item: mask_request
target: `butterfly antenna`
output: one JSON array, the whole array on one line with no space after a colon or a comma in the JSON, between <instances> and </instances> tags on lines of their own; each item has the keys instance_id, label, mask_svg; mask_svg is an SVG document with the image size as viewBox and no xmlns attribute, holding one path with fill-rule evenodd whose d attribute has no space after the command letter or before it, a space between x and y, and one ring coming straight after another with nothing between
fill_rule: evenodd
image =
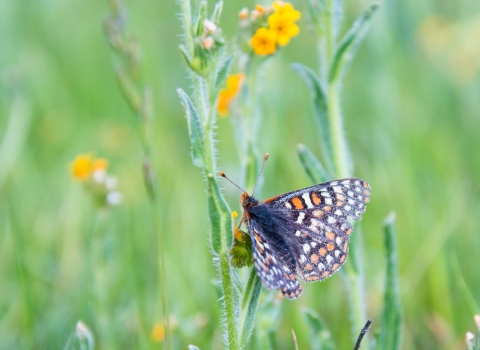
<instances>
[{"instance_id":1,"label":"butterfly antenna","mask_svg":"<svg viewBox=\"0 0 480 350\"><path fill-rule=\"evenodd\" d=\"M251 195L253 198L254 192L258 184L266 162L269 156L269 153L265 153L263 160L261 169L257 178L257 180Z\"/></svg>"},{"instance_id":2,"label":"butterfly antenna","mask_svg":"<svg viewBox=\"0 0 480 350\"><path fill-rule=\"evenodd\" d=\"M227 177L223 171L219 171L221 172L219 174L231 183L238 188L243 192L247 192L245 191L239 186Z\"/></svg>"}]
</instances>

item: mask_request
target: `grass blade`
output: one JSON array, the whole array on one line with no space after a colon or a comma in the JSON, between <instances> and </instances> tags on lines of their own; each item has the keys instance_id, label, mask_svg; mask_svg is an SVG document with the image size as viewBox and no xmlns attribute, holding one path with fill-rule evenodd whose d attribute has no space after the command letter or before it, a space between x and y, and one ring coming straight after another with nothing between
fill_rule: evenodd
<instances>
[{"instance_id":1,"label":"grass blade","mask_svg":"<svg viewBox=\"0 0 480 350\"><path fill-rule=\"evenodd\" d=\"M385 220L384 224L385 244L387 255L387 259L386 282L384 298L384 307L381 320L381 329L379 339L377 343L377 349L389 349L393 350L400 349L400 344L401 338L403 313L400 298L398 279L398 260L395 227L395 214L391 213Z\"/></svg>"},{"instance_id":2,"label":"grass blade","mask_svg":"<svg viewBox=\"0 0 480 350\"><path fill-rule=\"evenodd\" d=\"M310 339L310 346L312 349L327 350L335 350L336 348L334 344L332 335L325 322L321 317L314 309L304 308L301 312L302 316L307 324L309 329Z\"/></svg>"}]
</instances>

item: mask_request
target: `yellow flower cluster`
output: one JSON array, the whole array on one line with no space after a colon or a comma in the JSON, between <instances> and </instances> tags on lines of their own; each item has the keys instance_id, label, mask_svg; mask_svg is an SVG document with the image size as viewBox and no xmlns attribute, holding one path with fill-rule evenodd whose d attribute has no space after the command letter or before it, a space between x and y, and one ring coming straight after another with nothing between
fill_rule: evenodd
<instances>
[{"instance_id":1,"label":"yellow flower cluster","mask_svg":"<svg viewBox=\"0 0 480 350\"><path fill-rule=\"evenodd\" d=\"M85 188L92 194L96 202L100 205L118 205L122 201L122 197L121 193L117 191L118 183L117 178L107 173L108 165L108 161L103 158L94 158L89 154L79 154L73 161L71 165L71 175L74 180L84 183Z\"/></svg>"},{"instance_id":2,"label":"yellow flower cluster","mask_svg":"<svg viewBox=\"0 0 480 350\"><path fill-rule=\"evenodd\" d=\"M81 154L76 157L72 163L71 172L74 179L81 182L88 180L95 172L106 172L108 165L108 161L103 158L98 158L92 159L92 156L88 154Z\"/></svg>"},{"instance_id":3,"label":"yellow flower cluster","mask_svg":"<svg viewBox=\"0 0 480 350\"><path fill-rule=\"evenodd\" d=\"M226 88L220 91L217 104L217 110L220 116L226 116L229 111L229 106L234 97L238 94L239 91L244 78L244 73L239 73L231 75L227 78L226 84Z\"/></svg>"},{"instance_id":4,"label":"yellow flower cluster","mask_svg":"<svg viewBox=\"0 0 480 350\"><path fill-rule=\"evenodd\" d=\"M294 22L301 18L301 13L295 9L291 3L280 1L275 1L273 4L273 13L267 17L268 27L262 27L257 29L250 42L254 52L258 55L270 55L276 52L278 45L283 46L287 45L292 37L296 36L299 32L299 28ZM262 7L258 6L255 11L260 14L265 11Z\"/></svg>"}]
</instances>

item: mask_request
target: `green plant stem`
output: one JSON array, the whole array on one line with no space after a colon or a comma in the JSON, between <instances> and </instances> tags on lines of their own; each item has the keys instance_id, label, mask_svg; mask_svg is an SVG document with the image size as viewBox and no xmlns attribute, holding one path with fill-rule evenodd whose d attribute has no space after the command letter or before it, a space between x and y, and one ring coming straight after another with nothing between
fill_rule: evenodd
<instances>
[{"instance_id":1,"label":"green plant stem","mask_svg":"<svg viewBox=\"0 0 480 350\"><path fill-rule=\"evenodd\" d=\"M358 330L362 328L367 318L365 304L363 269L363 264L361 256L362 247L360 233L356 232L357 237L352 240L351 249L359 255L355 259L350 258L345 265L347 278L344 279L346 284L350 302L352 325L352 339L356 339ZM339 178L349 177L348 162L345 148L346 144L343 126L343 120L341 112L339 81L330 81L328 75L323 77L328 90L327 105L328 115L330 127L333 153L333 162L336 175ZM334 55L334 47L333 8L333 0L327 0L326 4L325 29L325 45L324 49L327 62L327 68L331 66ZM368 341L363 344L365 349L369 348Z\"/></svg>"},{"instance_id":2,"label":"green plant stem","mask_svg":"<svg viewBox=\"0 0 480 350\"><path fill-rule=\"evenodd\" d=\"M343 122L341 112L339 90L337 83L333 82L329 86L327 103L329 114L329 119L331 128L333 152L334 157L333 161L337 177L342 178L350 176L348 172L347 162L345 148L345 137L343 127Z\"/></svg>"},{"instance_id":3,"label":"green plant stem","mask_svg":"<svg viewBox=\"0 0 480 350\"><path fill-rule=\"evenodd\" d=\"M193 94L195 98L195 105L201 124L202 132L196 131L204 136L201 143L192 143L192 147L201 148L195 150L201 157L201 166L203 173L207 180L207 198L211 243L214 253L214 260L218 259L218 265L223 296L223 308L225 319L227 348L234 350L239 349L237 334L237 322L238 300L234 284L234 272L230 265L229 251L233 242L232 221L230 210L220 191L217 181L216 172L215 146L213 132L215 120L215 114L216 96L214 96L214 78L219 60L217 56L213 62L207 77L201 76L195 72L190 72L193 85ZM182 0L180 1L187 54L191 60L194 56L194 41L192 25L192 15L190 0ZM192 128L197 127L193 124Z\"/></svg>"}]
</instances>

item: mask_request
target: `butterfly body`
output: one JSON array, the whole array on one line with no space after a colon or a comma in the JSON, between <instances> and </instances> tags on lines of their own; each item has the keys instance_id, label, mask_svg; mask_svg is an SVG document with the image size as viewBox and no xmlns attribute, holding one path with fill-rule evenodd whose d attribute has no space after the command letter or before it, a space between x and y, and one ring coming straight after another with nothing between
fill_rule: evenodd
<instances>
[{"instance_id":1,"label":"butterfly body","mask_svg":"<svg viewBox=\"0 0 480 350\"><path fill-rule=\"evenodd\" d=\"M370 186L364 181L355 177L328 182L274 197L262 202L244 192L241 196L241 204L244 210L243 219L247 224L252 243L253 258L256 271L264 286L270 290L279 289L286 298L294 299L302 293L302 287L297 280L296 275L309 282L320 281L330 276L344 264L348 253L349 237L354 227L346 220L350 217L358 220L365 209L370 197Z\"/></svg>"}]
</instances>

